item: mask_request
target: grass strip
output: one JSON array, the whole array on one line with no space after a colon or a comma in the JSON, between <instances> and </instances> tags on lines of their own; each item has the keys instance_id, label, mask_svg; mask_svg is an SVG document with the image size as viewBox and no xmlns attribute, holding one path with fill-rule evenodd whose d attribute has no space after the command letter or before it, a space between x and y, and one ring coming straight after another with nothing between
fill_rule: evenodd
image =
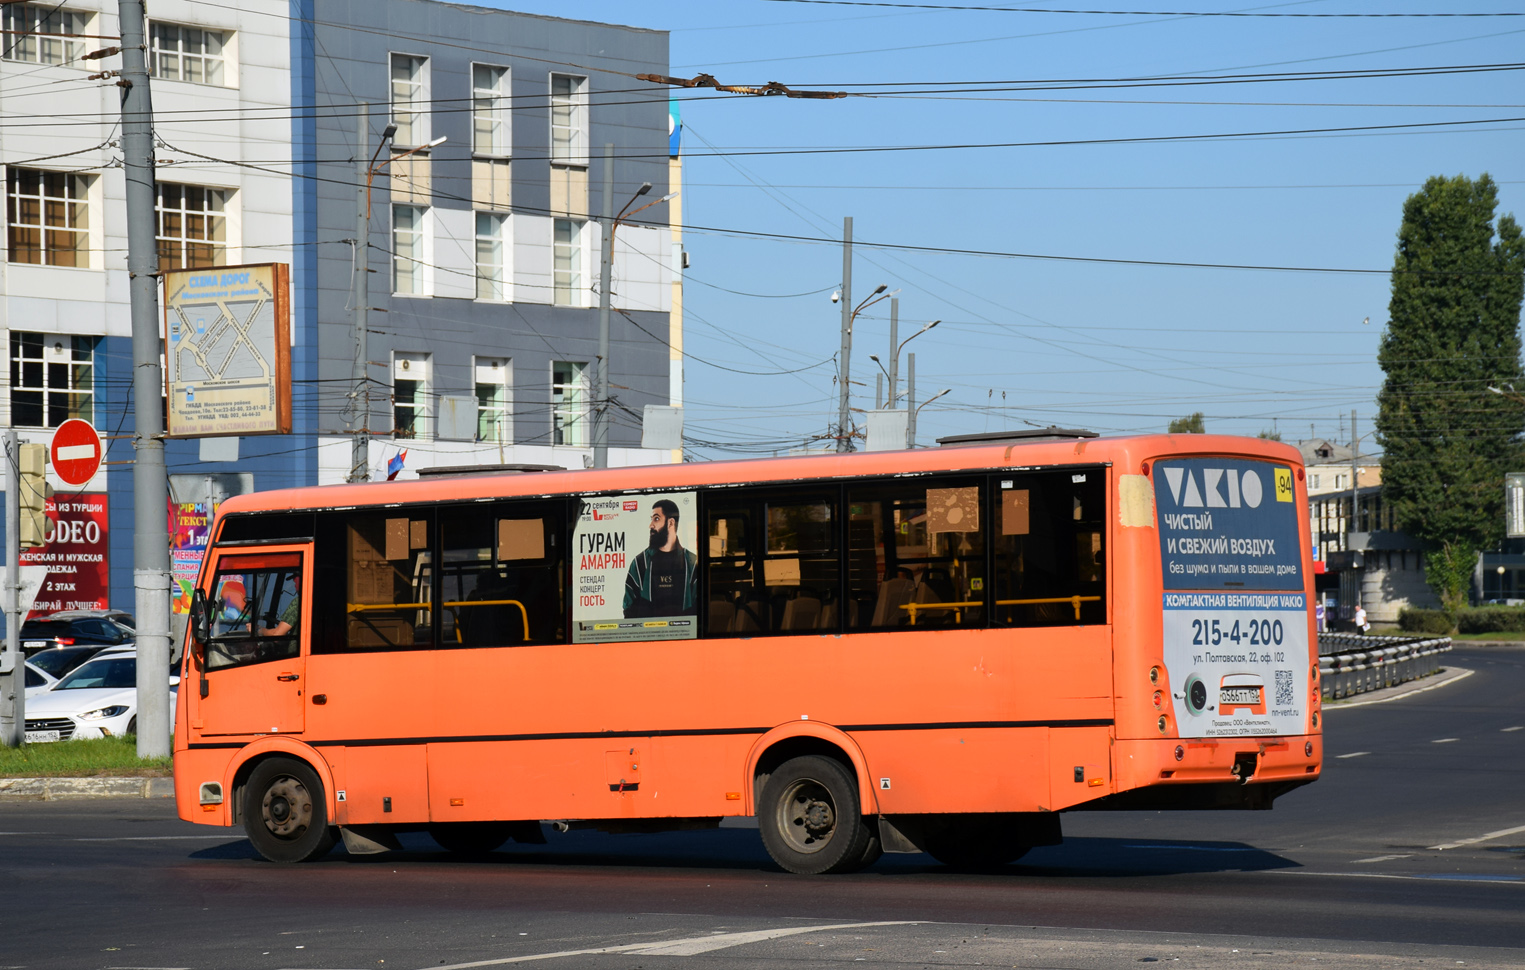
<instances>
[{"instance_id":1,"label":"grass strip","mask_svg":"<svg viewBox=\"0 0 1525 970\"><path fill-rule=\"evenodd\" d=\"M109 738L26 744L18 748L0 747L0 777L78 777L111 776L139 777L166 776L171 774L171 757L140 759L136 752L136 737L113 737Z\"/></svg>"}]
</instances>

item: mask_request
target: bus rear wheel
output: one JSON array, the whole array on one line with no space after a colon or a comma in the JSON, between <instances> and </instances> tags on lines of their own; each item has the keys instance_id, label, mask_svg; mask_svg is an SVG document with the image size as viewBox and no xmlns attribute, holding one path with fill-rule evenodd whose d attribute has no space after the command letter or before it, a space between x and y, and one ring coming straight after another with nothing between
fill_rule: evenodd
<instances>
[{"instance_id":1,"label":"bus rear wheel","mask_svg":"<svg viewBox=\"0 0 1525 970\"><path fill-rule=\"evenodd\" d=\"M996 819L974 817L950 820L950 824L926 836L924 848L937 861L952 868L969 871L993 870L1016 861L1028 852L1031 846L1018 826L1009 821L1003 823Z\"/></svg>"},{"instance_id":2,"label":"bus rear wheel","mask_svg":"<svg viewBox=\"0 0 1525 970\"><path fill-rule=\"evenodd\" d=\"M465 857L477 857L484 856L502 846L513 834L512 826L503 823L483 822L436 823L428 828L428 833L433 840L448 852Z\"/></svg>"},{"instance_id":3,"label":"bus rear wheel","mask_svg":"<svg viewBox=\"0 0 1525 970\"><path fill-rule=\"evenodd\" d=\"M246 832L255 849L267 860L279 863L307 862L327 854L337 842L334 828L328 822L325 797L321 781L309 765L292 758L276 757L260 762L249 777L244 789L243 819Z\"/></svg>"},{"instance_id":4,"label":"bus rear wheel","mask_svg":"<svg viewBox=\"0 0 1525 970\"><path fill-rule=\"evenodd\" d=\"M855 779L840 763L822 756L807 756L790 759L772 773L764 787L759 808L759 829L766 849L777 864L788 871L800 874L817 874L853 871L870 864L877 858L877 840L862 817Z\"/></svg>"}]
</instances>

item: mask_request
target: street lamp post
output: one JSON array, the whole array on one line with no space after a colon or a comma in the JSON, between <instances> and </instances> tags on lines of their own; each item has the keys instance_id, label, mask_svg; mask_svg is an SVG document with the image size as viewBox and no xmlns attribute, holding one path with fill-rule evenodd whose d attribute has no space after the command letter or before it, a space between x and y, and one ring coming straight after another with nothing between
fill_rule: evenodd
<instances>
[{"instance_id":1,"label":"street lamp post","mask_svg":"<svg viewBox=\"0 0 1525 970\"><path fill-rule=\"evenodd\" d=\"M839 404L839 421L836 446L838 452L853 451L850 432L849 387L850 359L853 327L856 316L869 307L893 297L893 293L886 294L887 284L881 284L874 289L871 294L855 307L849 310L847 305L849 283L844 282L842 291L844 305L841 358L839 363L840 377ZM834 293L832 299L837 300L838 296Z\"/></svg>"},{"instance_id":2,"label":"street lamp post","mask_svg":"<svg viewBox=\"0 0 1525 970\"><path fill-rule=\"evenodd\" d=\"M632 211L627 212L636 200L650 192L653 183L644 182L616 216L612 213L613 171L613 143L605 145L605 170L603 210L604 231L601 249L599 322L599 350L593 419L593 464L595 468L608 468L608 426L610 327L613 247L616 230L622 221L659 204L669 201L677 195L675 191Z\"/></svg>"},{"instance_id":3,"label":"street lamp post","mask_svg":"<svg viewBox=\"0 0 1525 970\"><path fill-rule=\"evenodd\" d=\"M370 436L369 421L368 304L369 248L372 187L375 176L391 163L423 150L436 147L446 142L448 136L441 136L429 143L377 162L382 150L391 142L397 131L396 124L388 123L370 159L362 162L363 198L358 208L353 313L355 355L352 365L353 388L351 392L352 466L345 481L355 483L369 481L369 452ZM357 161L363 160L363 146L369 137L369 106L360 105Z\"/></svg>"}]
</instances>

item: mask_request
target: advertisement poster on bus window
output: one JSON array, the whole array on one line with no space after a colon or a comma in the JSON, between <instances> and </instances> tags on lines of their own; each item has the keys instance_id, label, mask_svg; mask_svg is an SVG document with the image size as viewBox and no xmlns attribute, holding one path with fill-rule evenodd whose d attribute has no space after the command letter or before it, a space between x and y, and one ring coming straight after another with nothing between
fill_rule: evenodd
<instances>
[{"instance_id":1,"label":"advertisement poster on bus window","mask_svg":"<svg viewBox=\"0 0 1525 970\"><path fill-rule=\"evenodd\" d=\"M23 550L20 561L23 566L45 566L48 572L38 591L29 618L71 609L106 609L109 604L109 543L106 493L59 493L45 501L46 543L41 547Z\"/></svg>"},{"instance_id":2,"label":"advertisement poster on bus window","mask_svg":"<svg viewBox=\"0 0 1525 970\"><path fill-rule=\"evenodd\" d=\"M1267 462L1214 458L1160 460L1154 467L1153 474L1161 549L1163 584L1166 590L1303 590L1303 558L1299 543L1299 519L1291 467Z\"/></svg>"},{"instance_id":3,"label":"advertisement poster on bus window","mask_svg":"<svg viewBox=\"0 0 1525 970\"><path fill-rule=\"evenodd\" d=\"M595 497L584 499L573 537L573 641L583 643L696 638L698 628L697 501L693 492Z\"/></svg>"}]
</instances>

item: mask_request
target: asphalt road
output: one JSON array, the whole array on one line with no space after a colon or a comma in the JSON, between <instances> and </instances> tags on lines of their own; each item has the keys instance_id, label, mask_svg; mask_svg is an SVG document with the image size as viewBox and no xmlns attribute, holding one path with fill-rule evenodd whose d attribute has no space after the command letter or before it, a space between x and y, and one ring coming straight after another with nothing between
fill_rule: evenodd
<instances>
[{"instance_id":1,"label":"asphalt road","mask_svg":"<svg viewBox=\"0 0 1525 970\"><path fill-rule=\"evenodd\" d=\"M1456 650L1448 663L1475 671L1466 679L1387 703L1326 712L1328 764L1320 782L1284 797L1271 812L1066 814L1064 845L1034 851L1001 874L954 874L923 856L888 856L862 874L803 878L776 870L748 828L649 836L553 833L548 846L510 846L482 862L452 860L423 835L404 837L406 852L350 858L340 850L317 864L283 868L259 861L238 832L180 823L167 801L0 802L0 968L440 968L542 963L548 967L647 968L788 966L1106 968L1157 962L1177 967L1525 967L1525 648L1489 647Z\"/></svg>"}]
</instances>

